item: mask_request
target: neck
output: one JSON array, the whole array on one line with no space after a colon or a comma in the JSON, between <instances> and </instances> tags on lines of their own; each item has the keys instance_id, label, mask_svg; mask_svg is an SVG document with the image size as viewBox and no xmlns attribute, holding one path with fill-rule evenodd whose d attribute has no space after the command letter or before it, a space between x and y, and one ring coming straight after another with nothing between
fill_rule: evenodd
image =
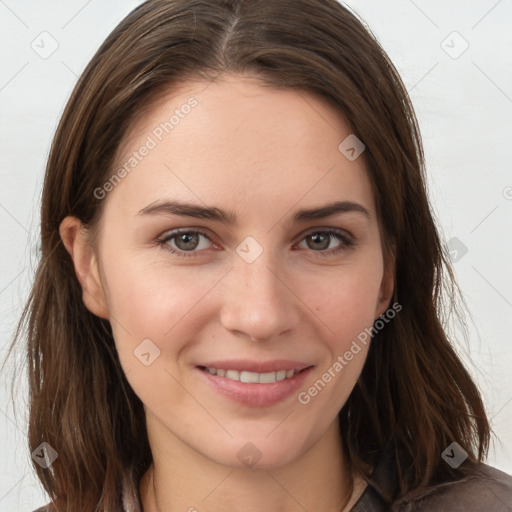
<instances>
[{"instance_id":1,"label":"neck","mask_svg":"<svg viewBox=\"0 0 512 512\"><path fill-rule=\"evenodd\" d=\"M309 510L320 512L339 512L349 502L353 481L343 450L337 417L321 439L309 450L293 461L283 466L264 469L240 469L218 464L196 452L174 437L156 435L159 429L164 429L163 425L155 425L148 421L148 431L153 454L153 463L142 479L140 489L144 512L161 512L167 510L194 512L225 512L229 510L243 510L247 512L258 512L262 510L271 510L275 512L295 512ZM165 443L154 443L158 438L165 439Z\"/></svg>"}]
</instances>

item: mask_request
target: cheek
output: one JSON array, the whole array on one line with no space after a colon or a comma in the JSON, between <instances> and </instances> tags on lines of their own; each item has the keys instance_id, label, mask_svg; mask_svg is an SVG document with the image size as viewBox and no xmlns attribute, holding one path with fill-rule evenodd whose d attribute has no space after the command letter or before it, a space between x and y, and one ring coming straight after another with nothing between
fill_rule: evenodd
<instances>
[{"instance_id":1,"label":"cheek","mask_svg":"<svg viewBox=\"0 0 512 512\"><path fill-rule=\"evenodd\" d=\"M325 328L325 332L332 336L332 342L340 351L353 338L357 336L363 329L372 325L375 317L382 277L382 273L380 265L374 261L373 265L363 264L348 265L343 268L334 270L330 277L297 279L301 286L299 294Z\"/></svg>"},{"instance_id":2,"label":"cheek","mask_svg":"<svg viewBox=\"0 0 512 512\"><path fill-rule=\"evenodd\" d=\"M219 279L218 272L205 272L197 267L176 266L172 268L160 262L149 263L141 258L127 254L127 257L118 257L112 264L103 266L107 284L107 300L114 336L123 367L130 368L133 363L134 352L144 339L150 339L160 350L160 362L164 360L173 361L187 342L187 332L206 322L207 313L201 302Z\"/></svg>"},{"instance_id":3,"label":"cheek","mask_svg":"<svg viewBox=\"0 0 512 512\"><path fill-rule=\"evenodd\" d=\"M318 332L325 333L319 340L326 349L324 356L316 371L301 389L297 397L299 404L313 416L320 418L321 423L325 426L334 419L345 403L357 382L365 362L371 341L371 328L374 322L376 303L379 291L381 276L376 265L374 270L353 267L343 272L338 271L333 279L319 281L305 301L311 308L322 327Z\"/></svg>"},{"instance_id":4,"label":"cheek","mask_svg":"<svg viewBox=\"0 0 512 512\"><path fill-rule=\"evenodd\" d=\"M181 355L199 339L200 326L208 324L208 313L202 302L207 302L208 293L219 279L215 272L205 273L195 267L186 268L176 266L172 268L161 263L149 263L136 256L118 257L113 264L104 266L104 273L107 277L108 289L107 299L116 349L124 372L130 385L142 402L155 410L167 411L164 416L171 414L177 408L186 408L189 400L180 383L184 382L183 367L179 364Z\"/></svg>"}]
</instances>

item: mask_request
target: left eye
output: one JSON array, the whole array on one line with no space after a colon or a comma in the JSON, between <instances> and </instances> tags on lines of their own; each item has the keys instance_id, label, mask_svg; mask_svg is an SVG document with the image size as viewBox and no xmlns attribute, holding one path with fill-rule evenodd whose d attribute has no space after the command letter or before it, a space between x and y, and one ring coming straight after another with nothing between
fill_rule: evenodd
<instances>
[{"instance_id":1,"label":"left eye","mask_svg":"<svg viewBox=\"0 0 512 512\"><path fill-rule=\"evenodd\" d=\"M330 248L330 242L334 239L342 243L337 246L333 251L329 251L329 253L334 251L339 250L339 245L345 245L349 246L350 242L347 237L336 231L329 230L331 231L320 231L307 234L304 238L305 243L306 241L307 248L313 249L315 252L319 250L323 251Z\"/></svg>"}]
</instances>

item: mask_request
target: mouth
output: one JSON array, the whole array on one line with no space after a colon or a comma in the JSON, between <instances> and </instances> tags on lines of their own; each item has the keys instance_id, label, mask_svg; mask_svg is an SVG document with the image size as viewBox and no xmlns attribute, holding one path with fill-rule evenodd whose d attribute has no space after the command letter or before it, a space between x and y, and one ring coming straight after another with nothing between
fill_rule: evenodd
<instances>
[{"instance_id":1,"label":"mouth","mask_svg":"<svg viewBox=\"0 0 512 512\"><path fill-rule=\"evenodd\" d=\"M282 401L299 389L307 375L314 366L291 361L276 361L264 363L259 363L251 361L226 361L204 364L196 367L209 385L220 394L239 403L250 406L270 406Z\"/></svg>"}]
</instances>

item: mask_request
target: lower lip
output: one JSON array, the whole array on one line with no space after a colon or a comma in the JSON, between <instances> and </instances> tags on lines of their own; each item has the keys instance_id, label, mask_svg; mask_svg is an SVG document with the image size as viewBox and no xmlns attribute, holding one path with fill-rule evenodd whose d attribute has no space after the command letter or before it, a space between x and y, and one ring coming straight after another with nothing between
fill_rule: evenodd
<instances>
[{"instance_id":1,"label":"lower lip","mask_svg":"<svg viewBox=\"0 0 512 512\"><path fill-rule=\"evenodd\" d=\"M284 400L299 390L312 367L310 367L291 377L274 383L246 383L211 374L205 370L197 369L209 385L211 385L216 391L238 403L250 406L267 407L278 403Z\"/></svg>"}]
</instances>

